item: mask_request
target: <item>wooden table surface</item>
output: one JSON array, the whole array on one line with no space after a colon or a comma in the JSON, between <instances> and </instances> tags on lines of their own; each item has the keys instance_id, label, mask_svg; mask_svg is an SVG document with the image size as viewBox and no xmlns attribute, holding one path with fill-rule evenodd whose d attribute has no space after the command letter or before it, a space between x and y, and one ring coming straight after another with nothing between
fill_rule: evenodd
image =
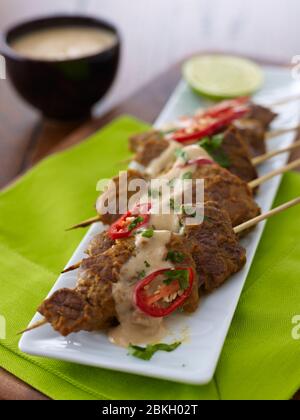
<instances>
[{"instance_id":1,"label":"wooden table surface","mask_svg":"<svg viewBox=\"0 0 300 420\"><path fill-rule=\"evenodd\" d=\"M116 117L124 113L131 114L151 123L156 119L180 78L180 65L176 65L167 72L157 78L120 105L114 108L107 114L100 118L96 118L86 121L63 124L59 124L47 121L41 121L39 117L20 102L13 91L7 83L1 88L0 111L0 188L5 186L41 159L50 153L67 148L81 141L89 135L103 126ZM0 368L0 399L7 400L42 400L47 398L4 370ZM300 399L300 393L297 398Z\"/></svg>"}]
</instances>

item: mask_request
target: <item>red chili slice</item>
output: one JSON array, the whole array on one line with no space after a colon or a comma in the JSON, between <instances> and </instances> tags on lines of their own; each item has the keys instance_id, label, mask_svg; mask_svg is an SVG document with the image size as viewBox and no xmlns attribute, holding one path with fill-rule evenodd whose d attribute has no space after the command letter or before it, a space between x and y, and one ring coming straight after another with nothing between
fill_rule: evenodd
<instances>
[{"instance_id":1,"label":"red chili slice","mask_svg":"<svg viewBox=\"0 0 300 420\"><path fill-rule=\"evenodd\" d=\"M184 304L191 294L194 282L194 270L191 268L178 268L176 269L167 269L156 271L137 284L134 294L134 300L137 307L143 312L151 317L160 318L165 317L171 314ZM188 278L188 284L183 290L180 283L180 273L183 275L186 274ZM165 281L167 280L168 284L164 284L164 280L158 282L156 289L152 290L150 289L153 284L160 276L165 277ZM168 301L173 295L177 295L170 303ZM171 282L170 280L170 276L166 275L172 272ZM179 274L179 278L175 278L177 273Z\"/></svg>"},{"instance_id":2,"label":"red chili slice","mask_svg":"<svg viewBox=\"0 0 300 420\"><path fill-rule=\"evenodd\" d=\"M180 143L185 143L193 141L200 140L203 138L217 134L232 123L232 122L245 116L249 111L249 107L245 106L241 106L235 109L230 109L214 118L206 117L202 119L195 119L195 124L193 128L193 133L189 132L191 128L186 128L178 130L170 134L169 138Z\"/></svg>"},{"instance_id":3,"label":"red chili slice","mask_svg":"<svg viewBox=\"0 0 300 420\"><path fill-rule=\"evenodd\" d=\"M214 106L211 107L198 114L199 117L216 117L223 113L240 107L240 106L248 104L250 102L250 98L248 97L242 97L235 99L231 100L223 101Z\"/></svg>"},{"instance_id":4,"label":"red chili slice","mask_svg":"<svg viewBox=\"0 0 300 420\"><path fill-rule=\"evenodd\" d=\"M149 212L151 208L151 204L143 204L136 206L135 210L129 211L110 227L108 234L110 238L114 240L127 238L131 236L132 232L133 232L142 227L146 225L150 221L150 216ZM134 218L134 220L131 219Z\"/></svg>"}]
</instances>

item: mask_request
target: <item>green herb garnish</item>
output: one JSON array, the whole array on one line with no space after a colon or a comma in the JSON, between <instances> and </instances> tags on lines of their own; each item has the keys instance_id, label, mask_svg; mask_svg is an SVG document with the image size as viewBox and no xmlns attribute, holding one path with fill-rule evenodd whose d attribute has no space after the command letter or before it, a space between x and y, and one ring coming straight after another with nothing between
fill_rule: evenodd
<instances>
[{"instance_id":1,"label":"green herb garnish","mask_svg":"<svg viewBox=\"0 0 300 420\"><path fill-rule=\"evenodd\" d=\"M139 272L137 276L138 280L144 279L146 276L146 271L144 270L140 272L140 274Z\"/></svg>"},{"instance_id":2,"label":"green herb garnish","mask_svg":"<svg viewBox=\"0 0 300 420\"><path fill-rule=\"evenodd\" d=\"M149 239L153 237L154 235L154 229L151 228L146 230L142 233L142 237Z\"/></svg>"},{"instance_id":3,"label":"green herb garnish","mask_svg":"<svg viewBox=\"0 0 300 420\"><path fill-rule=\"evenodd\" d=\"M129 231L134 230L137 226L143 222L144 222L144 218L140 216L136 218L129 224L128 229Z\"/></svg>"},{"instance_id":4,"label":"green herb garnish","mask_svg":"<svg viewBox=\"0 0 300 420\"><path fill-rule=\"evenodd\" d=\"M180 286L181 291L182 290L186 290L189 286L189 274L188 270L176 270L172 271L169 271L165 273L166 279L164 280L164 284L169 285L174 281L178 281Z\"/></svg>"},{"instance_id":5,"label":"green herb garnish","mask_svg":"<svg viewBox=\"0 0 300 420\"><path fill-rule=\"evenodd\" d=\"M188 160L188 156L187 152L182 149L181 150L180 148L175 151L175 155L176 157L181 159L185 162L189 161Z\"/></svg>"},{"instance_id":6,"label":"green herb garnish","mask_svg":"<svg viewBox=\"0 0 300 420\"><path fill-rule=\"evenodd\" d=\"M229 158L222 149L220 149L223 143L224 138L224 134L220 134L210 138L206 137L203 139L198 143L214 160L217 163L221 166L225 168L229 167L231 163Z\"/></svg>"},{"instance_id":7,"label":"green herb garnish","mask_svg":"<svg viewBox=\"0 0 300 420\"><path fill-rule=\"evenodd\" d=\"M128 349L129 351L129 355L146 361L150 361L154 355L156 353L160 351L169 352L169 353L174 351L183 343L179 342L170 345L169 344L165 344L149 345L145 348L137 346L131 345L130 345Z\"/></svg>"},{"instance_id":8,"label":"green herb garnish","mask_svg":"<svg viewBox=\"0 0 300 420\"><path fill-rule=\"evenodd\" d=\"M145 261L144 263L146 267L146 268L150 268L151 266L149 262L147 261Z\"/></svg>"},{"instance_id":9,"label":"green herb garnish","mask_svg":"<svg viewBox=\"0 0 300 420\"><path fill-rule=\"evenodd\" d=\"M169 251L166 258L166 261L170 261L174 263L182 263L185 259L185 255L177 251Z\"/></svg>"},{"instance_id":10,"label":"green herb garnish","mask_svg":"<svg viewBox=\"0 0 300 420\"><path fill-rule=\"evenodd\" d=\"M193 177L193 173L191 172L187 172L182 176L182 180L191 180Z\"/></svg>"}]
</instances>

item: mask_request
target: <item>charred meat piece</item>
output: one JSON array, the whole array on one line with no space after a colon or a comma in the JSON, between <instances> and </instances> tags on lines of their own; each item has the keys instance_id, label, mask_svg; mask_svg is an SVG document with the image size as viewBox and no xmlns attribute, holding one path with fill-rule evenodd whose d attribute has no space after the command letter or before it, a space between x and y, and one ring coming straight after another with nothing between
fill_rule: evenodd
<instances>
[{"instance_id":1,"label":"charred meat piece","mask_svg":"<svg viewBox=\"0 0 300 420\"><path fill-rule=\"evenodd\" d=\"M106 225L111 225L120 218L124 214L120 211L119 204L119 199L122 194L125 200L125 204L129 203L130 198L138 192L136 191L129 191L129 185L131 181L138 180L146 180L145 176L139 172L131 169L130 168L127 172L123 172L118 176L112 179L107 191L102 194L97 201L96 207L99 215L101 215L101 221ZM105 215L102 208L107 207L109 199L114 199L115 196L117 207L114 211L110 211ZM127 175L127 180L126 183L123 182Z\"/></svg>"},{"instance_id":2,"label":"charred meat piece","mask_svg":"<svg viewBox=\"0 0 300 420\"><path fill-rule=\"evenodd\" d=\"M188 244L186 242L184 237L180 235L172 234L171 239L167 247L168 252L175 251L183 256L184 256L184 260L180 264L181 268L189 267L193 268L196 275L194 279L198 280L194 282L193 290L189 298L183 306L183 310L188 313L194 313L198 307L200 298L199 297L199 283L198 274L196 268L195 262L189 250Z\"/></svg>"},{"instance_id":3,"label":"charred meat piece","mask_svg":"<svg viewBox=\"0 0 300 420\"><path fill-rule=\"evenodd\" d=\"M243 139L244 144L248 147L248 151L251 157L261 156L261 155L266 153L267 149L266 150L265 132L264 128L260 122L252 119L241 119L243 120L238 120L233 124L238 131L240 135Z\"/></svg>"},{"instance_id":4,"label":"charred meat piece","mask_svg":"<svg viewBox=\"0 0 300 420\"><path fill-rule=\"evenodd\" d=\"M227 170L217 165L203 165L198 167L193 175L193 179L204 179L205 183L205 202L213 201L218 203L222 209L227 211L231 220L232 225L235 227L259 215L260 214L260 210L254 199L252 191L246 183L236 176L232 174ZM194 189L194 203L196 203L197 198Z\"/></svg>"},{"instance_id":5,"label":"charred meat piece","mask_svg":"<svg viewBox=\"0 0 300 420\"><path fill-rule=\"evenodd\" d=\"M221 159L220 163L222 164L222 158L224 155L225 159L226 169L246 182L250 182L258 177L258 174L254 166L251 161L251 156L247 147L238 129L233 126L227 129L225 133L220 147L216 150L212 156L214 158L218 158L218 154ZM214 159L217 161L219 159Z\"/></svg>"},{"instance_id":6,"label":"charred meat piece","mask_svg":"<svg viewBox=\"0 0 300 420\"><path fill-rule=\"evenodd\" d=\"M270 109L259 105L253 104L251 106L251 110L250 114L247 118L255 120L260 123L265 131L269 129L271 124L275 119L275 118L279 115L275 113Z\"/></svg>"},{"instance_id":7,"label":"charred meat piece","mask_svg":"<svg viewBox=\"0 0 300 420\"><path fill-rule=\"evenodd\" d=\"M115 243L115 241L111 239L107 232L102 232L94 237L90 243L88 248L86 252L90 257L93 257L99 255L103 253L112 247Z\"/></svg>"},{"instance_id":8,"label":"charred meat piece","mask_svg":"<svg viewBox=\"0 0 300 420\"><path fill-rule=\"evenodd\" d=\"M246 262L246 250L239 244L238 239L233 230L231 222L227 212L223 210L215 203L205 203L205 210L204 221L201 225L185 226L185 235L189 249L195 262L199 280L200 293L203 292L208 293L219 287L230 277L242 269Z\"/></svg>"},{"instance_id":9,"label":"charred meat piece","mask_svg":"<svg viewBox=\"0 0 300 420\"><path fill-rule=\"evenodd\" d=\"M169 147L169 143L162 135L159 131L151 131L146 133L129 138L129 146L131 151L136 153L135 161L144 166L148 166L151 162L159 156Z\"/></svg>"},{"instance_id":10,"label":"charred meat piece","mask_svg":"<svg viewBox=\"0 0 300 420\"><path fill-rule=\"evenodd\" d=\"M128 261L134 249L134 240L130 239L119 243L101 255L84 260L81 267L77 286L74 290L68 289L63 289L56 292L40 306L39 311L53 327L57 331L64 336L81 331L93 331L104 330L110 327L118 324L114 300L112 294L112 284L118 281L118 277L122 266Z\"/></svg>"},{"instance_id":11,"label":"charred meat piece","mask_svg":"<svg viewBox=\"0 0 300 420\"><path fill-rule=\"evenodd\" d=\"M122 267L128 262L131 256L135 255L136 250L134 237L120 241L116 241L115 245L100 255L84 260L81 266L78 283L75 289L63 289L58 291L40 306L39 311L53 327L57 331L64 336L81 331L98 331L107 329L118 324L118 318L112 290L113 284L119 281ZM194 260L186 247L184 237L177 235L172 235L169 243L167 247L167 251L175 250L181 253L184 258L179 267L193 267L196 275ZM198 306L199 300L198 282L196 281L191 295L183 308L188 313L195 311Z\"/></svg>"}]
</instances>

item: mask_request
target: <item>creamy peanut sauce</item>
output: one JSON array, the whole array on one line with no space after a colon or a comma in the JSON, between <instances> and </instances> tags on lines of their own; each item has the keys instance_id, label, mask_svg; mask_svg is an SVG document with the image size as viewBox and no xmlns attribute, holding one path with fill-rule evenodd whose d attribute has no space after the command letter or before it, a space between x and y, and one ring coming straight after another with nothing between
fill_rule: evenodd
<instances>
[{"instance_id":1,"label":"creamy peanut sauce","mask_svg":"<svg viewBox=\"0 0 300 420\"><path fill-rule=\"evenodd\" d=\"M193 145L185 147L180 146L178 142L170 141L170 145L162 154L152 161L146 169L146 173L152 178L153 178L160 174L169 168L174 163L175 159L175 154L176 150L181 149L186 152L191 154L188 156L192 159L200 158L202 157L206 159L211 159L211 157L201 146L197 145Z\"/></svg>"},{"instance_id":2,"label":"creamy peanut sauce","mask_svg":"<svg viewBox=\"0 0 300 420\"><path fill-rule=\"evenodd\" d=\"M177 142L171 141L170 142L169 147L158 157L151 161L147 168L146 169L146 173L152 178L156 177L158 175L164 171L174 160L175 156L175 151L181 147Z\"/></svg>"},{"instance_id":3,"label":"creamy peanut sauce","mask_svg":"<svg viewBox=\"0 0 300 420\"><path fill-rule=\"evenodd\" d=\"M143 238L141 234L136 235L135 243L136 247L135 253L121 269L119 282L113 285L113 295L120 324L119 326L109 331L109 338L112 343L123 347L127 347L131 344L150 344L157 343L168 334L162 318L153 318L141 312L135 305L133 299L134 289L138 281L139 274L143 271L143 277L162 269L174 268L172 262L166 261L167 251L167 246L171 238L171 232L167 231L155 231L153 237L149 239ZM149 263L149 268L145 262Z\"/></svg>"},{"instance_id":4,"label":"creamy peanut sauce","mask_svg":"<svg viewBox=\"0 0 300 420\"><path fill-rule=\"evenodd\" d=\"M197 145L191 145L181 149L185 154L186 158L182 157L178 157L169 172L160 175L163 187L161 196L154 200L154 207L156 211L151 215L149 225L154 227L159 230L169 230L176 233L181 230L179 213L178 215L174 210L168 213L164 210L169 208L170 204L170 198L169 194L164 194L164 186L168 192L169 190L169 185L171 180L182 180L184 176L188 173L194 174L197 168L197 165L190 165L184 166L186 161L198 159L198 158L211 159L211 158L205 150ZM175 181L174 188L172 195L174 202L181 202L183 192L188 193L187 192L187 188L191 188L191 185L187 186L185 191L183 191L182 183L176 184ZM147 202L148 198L144 197L142 201ZM157 206L155 202L155 201L157 201ZM160 211L157 211L158 207Z\"/></svg>"},{"instance_id":5,"label":"creamy peanut sauce","mask_svg":"<svg viewBox=\"0 0 300 420\"><path fill-rule=\"evenodd\" d=\"M48 61L51 60L59 61L69 59L75 59L85 57L102 52L114 46L117 42L117 38L115 34L108 30L101 29L84 26L68 26L64 27L60 27L37 30L24 35L11 42L10 47L21 55L30 58Z\"/></svg>"}]
</instances>

